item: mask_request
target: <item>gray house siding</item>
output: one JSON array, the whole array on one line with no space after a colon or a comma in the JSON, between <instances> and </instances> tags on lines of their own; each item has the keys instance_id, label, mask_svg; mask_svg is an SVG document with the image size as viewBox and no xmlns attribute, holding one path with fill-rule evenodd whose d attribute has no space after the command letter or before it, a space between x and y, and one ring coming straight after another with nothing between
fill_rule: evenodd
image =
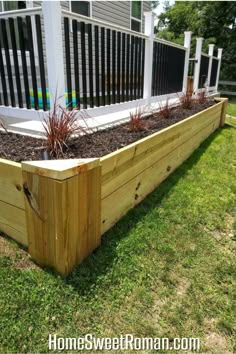
<instances>
[{"instance_id":1,"label":"gray house siding","mask_svg":"<svg viewBox=\"0 0 236 354\"><path fill-rule=\"evenodd\" d=\"M116 25L130 29L131 27L131 1L92 1L92 18L99 19L99 20L112 23ZM142 1L142 32L144 32L144 12L151 10L151 1ZM69 1L61 1L61 5L63 9L69 11L70 8ZM34 6L41 6L42 1L34 1Z\"/></svg>"}]
</instances>

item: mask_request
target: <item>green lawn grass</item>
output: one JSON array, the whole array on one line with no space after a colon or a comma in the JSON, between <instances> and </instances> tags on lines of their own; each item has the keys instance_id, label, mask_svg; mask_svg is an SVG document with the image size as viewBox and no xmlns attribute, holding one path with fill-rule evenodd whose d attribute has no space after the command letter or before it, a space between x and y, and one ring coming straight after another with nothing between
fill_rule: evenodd
<instances>
[{"instance_id":1,"label":"green lawn grass","mask_svg":"<svg viewBox=\"0 0 236 354\"><path fill-rule=\"evenodd\" d=\"M229 103L227 109L227 114L231 115L236 117L236 98L230 98Z\"/></svg>"},{"instance_id":2,"label":"green lawn grass","mask_svg":"<svg viewBox=\"0 0 236 354\"><path fill-rule=\"evenodd\" d=\"M67 337L80 336L87 333L93 333L99 336L114 336L131 333L137 336L176 337L201 337L201 352L217 353L236 352L233 342L235 314L233 306L233 294L235 290L236 194L236 128L226 125L224 129L216 132L180 167L158 188L137 207L129 212L120 222L103 237L101 247L73 272L69 278L65 280L49 271L43 271L31 263L26 253L13 242L1 237L0 244L0 352L48 352L47 342L49 333Z\"/></svg>"}]
</instances>

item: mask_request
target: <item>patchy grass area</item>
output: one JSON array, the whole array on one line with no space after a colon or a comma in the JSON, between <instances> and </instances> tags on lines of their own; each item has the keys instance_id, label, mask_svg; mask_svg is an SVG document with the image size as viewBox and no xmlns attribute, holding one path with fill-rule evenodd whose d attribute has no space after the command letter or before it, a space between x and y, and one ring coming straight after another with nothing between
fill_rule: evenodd
<instances>
[{"instance_id":1,"label":"patchy grass area","mask_svg":"<svg viewBox=\"0 0 236 354\"><path fill-rule=\"evenodd\" d=\"M137 336L178 337L201 337L201 352L218 353L233 353L233 339L235 315L233 307L233 294L235 290L236 194L236 131L234 127L226 126L223 130L219 130L204 143L192 157L136 208L131 211L111 230L103 238L102 246L65 280L50 272L42 271L31 263L27 255L12 242L2 237L0 247L0 352L48 352L47 342L49 333L67 337L80 336L87 333L93 333L99 336L115 336L127 333L131 333Z\"/></svg>"},{"instance_id":2,"label":"patchy grass area","mask_svg":"<svg viewBox=\"0 0 236 354\"><path fill-rule=\"evenodd\" d=\"M231 115L236 117L236 98L231 98L230 97L229 102L227 109L227 114Z\"/></svg>"}]
</instances>

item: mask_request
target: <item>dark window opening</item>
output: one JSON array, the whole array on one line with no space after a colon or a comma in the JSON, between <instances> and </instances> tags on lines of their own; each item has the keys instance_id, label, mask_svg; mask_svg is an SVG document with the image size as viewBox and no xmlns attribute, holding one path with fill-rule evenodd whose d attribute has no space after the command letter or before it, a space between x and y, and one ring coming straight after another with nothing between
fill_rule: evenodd
<instances>
[{"instance_id":1,"label":"dark window opening","mask_svg":"<svg viewBox=\"0 0 236 354\"><path fill-rule=\"evenodd\" d=\"M141 22L137 21L133 19L131 19L131 30L138 32L141 32Z\"/></svg>"},{"instance_id":2,"label":"dark window opening","mask_svg":"<svg viewBox=\"0 0 236 354\"><path fill-rule=\"evenodd\" d=\"M71 11L78 14L89 17L90 15L90 1L71 1Z\"/></svg>"}]
</instances>

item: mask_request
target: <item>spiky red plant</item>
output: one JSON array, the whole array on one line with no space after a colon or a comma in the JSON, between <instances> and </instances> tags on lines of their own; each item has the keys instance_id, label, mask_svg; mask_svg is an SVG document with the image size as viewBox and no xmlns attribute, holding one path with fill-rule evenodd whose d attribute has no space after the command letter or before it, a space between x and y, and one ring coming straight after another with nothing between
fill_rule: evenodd
<instances>
[{"instance_id":1,"label":"spiky red plant","mask_svg":"<svg viewBox=\"0 0 236 354\"><path fill-rule=\"evenodd\" d=\"M167 98L164 105L163 106L160 102L159 104L160 110L159 112L162 118L167 119L170 117L171 109L171 107L169 103L169 99Z\"/></svg>"},{"instance_id":2,"label":"spiky red plant","mask_svg":"<svg viewBox=\"0 0 236 354\"><path fill-rule=\"evenodd\" d=\"M43 121L44 135L46 138L46 146L51 156L56 157L63 155L64 151L68 146L67 144L69 139L75 134L87 134L88 130L80 125L78 119L79 111L75 109L69 110L60 106L55 103L52 111L49 112L47 116Z\"/></svg>"},{"instance_id":3,"label":"spiky red plant","mask_svg":"<svg viewBox=\"0 0 236 354\"><path fill-rule=\"evenodd\" d=\"M180 96L179 101L180 99L180 104L183 109L191 109L193 104L193 99L191 95L187 93L188 94L182 94L182 96Z\"/></svg>"},{"instance_id":4,"label":"spiky red plant","mask_svg":"<svg viewBox=\"0 0 236 354\"><path fill-rule=\"evenodd\" d=\"M140 108L135 108L137 109L133 112L130 112L130 118L129 127L130 131L136 132L137 131L143 130L144 127L143 114L144 113L142 109L139 107Z\"/></svg>"},{"instance_id":5,"label":"spiky red plant","mask_svg":"<svg viewBox=\"0 0 236 354\"><path fill-rule=\"evenodd\" d=\"M6 124L4 120L0 119L0 127L3 128L6 133L8 133Z\"/></svg>"},{"instance_id":6,"label":"spiky red plant","mask_svg":"<svg viewBox=\"0 0 236 354\"><path fill-rule=\"evenodd\" d=\"M197 101L200 105L201 104L205 103L208 99L206 95L205 91L202 91L198 93L197 96Z\"/></svg>"}]
</instances>

